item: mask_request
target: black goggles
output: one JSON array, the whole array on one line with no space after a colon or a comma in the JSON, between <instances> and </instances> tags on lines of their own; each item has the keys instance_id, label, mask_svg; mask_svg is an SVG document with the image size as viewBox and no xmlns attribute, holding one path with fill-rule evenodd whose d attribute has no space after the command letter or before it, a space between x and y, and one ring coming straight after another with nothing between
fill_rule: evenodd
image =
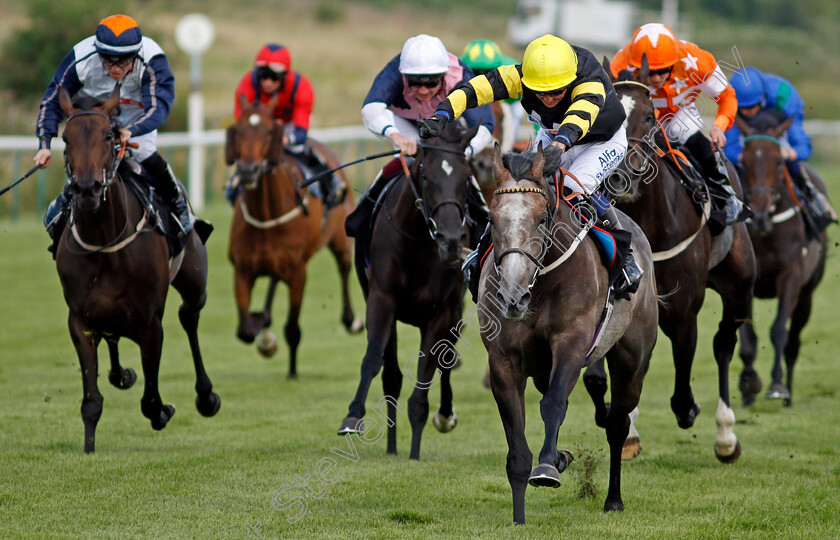
<instances>
[{"instance_id":1,"label":"black goggles","mask_svg":"<svg viewBox=\"0 0 840 540\"><path fill-rule=\"evenodd\" d=\"M409 87L418 87L433 88L439 85L443 80L443 76L431 77L426 76L420 77L408 77L407 75L406 79Z\"/></svg>"},{"instance_id":2,"label":"black goggles","mask_svg":"<svg viewBox=\"0 0 840 540\"><path fill-rule=\"evenodd\" d=\"M535 91L535 95L539 97L557 97L565 93L568 87L564 87L558 89L545 92L541 92Z\"/></svg>"},{"instance_id":3,"label":"black goggles","mask_svg":"<svg viewBox=\"0 0 840 540\"><path fill-rule=\"evenodd\" d=\"M283 75L282 73L278 73L274 71L267 67L264 66L257 68L257 78L261 80L264 79L271 79L269 80L277 81L281 79Z\"/></svg>"},{"instance_id":4,"label":"black goggles","mask_svg":"<svg viewBox=\"0 0 840 540\"><path fill-rule=\"evenodd\" d=\"M655 70L651 70L649 71L649 75L658 76L663 76L670 75L671 72L673 68L673 66L671 66L666 68Z\"/></svg>"},{"instance_id":5,"label":"black goggles","mask_svg":"<svg viewBox=\"0 0 840 540\"><path fill-rule=\"evenodd\" d=\"M127 67L133 63L136 56L135 54L116 56L118 55L113 55L99 54L100 58L103 63L107 67L111 67L116 66L122 68Z\"/></svg>"}]
</instances>

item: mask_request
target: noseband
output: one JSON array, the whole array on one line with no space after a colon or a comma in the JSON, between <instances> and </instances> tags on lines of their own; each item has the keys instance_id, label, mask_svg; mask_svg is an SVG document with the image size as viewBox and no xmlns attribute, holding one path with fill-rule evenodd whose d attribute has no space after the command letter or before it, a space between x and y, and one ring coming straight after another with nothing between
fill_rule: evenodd
<instances>
[{"instance_id":1,"label":"noseband","mask_svg":"<svg viewBox=\"0 0 840 540\"><path fill-rule=\"evenodd\" d=\"M125 149L126 145L123 145L118 151L118 146L115 142L112 146L112 152L111 167L107 169L103 167L103 180L101 183L103 186L103 200L108 188L112 182L115 175ZM103 113L98 111L81 111L71 115L67 120L68 125L71 120L78 117L91 115L100 116L106 120L111 126L111 119ZM71 167L67 154L67 150L65 145L64 155L65 167L65 172L68 179L71 183L75 183L77 180L76 176Z\"/></svg>"}]
</instances>

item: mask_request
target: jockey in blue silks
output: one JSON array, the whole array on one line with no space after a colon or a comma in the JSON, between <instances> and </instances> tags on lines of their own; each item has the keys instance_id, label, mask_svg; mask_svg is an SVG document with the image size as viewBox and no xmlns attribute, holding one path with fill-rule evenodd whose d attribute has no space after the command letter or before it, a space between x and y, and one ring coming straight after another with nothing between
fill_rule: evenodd
<instances>
[{"instance_id":1,"label":"jockey in blue silks","mask_svg":"<svg viewBox=\"0 0 840 540\"><path fill-rule=\"evenodd\" d=\"M823 218L829 222L836 221L836 217L827 200L819 194L801 167L800 162L808 159L812 153L811 139L804 129L804 102L792 84L784 78L768 73L763 73L754 67L748 66L733 73L730 82L736 93L738 108L738 114L748 122L762 111L774 110L784 115L784 119L794 117L791 125L780 140L782 156L796 186L806 199L818 219ZM740 164L743 147L743 136L735 124L725 132L727 143L724 149L726 155L734 164Z\"/></svg>"}]
</instances>

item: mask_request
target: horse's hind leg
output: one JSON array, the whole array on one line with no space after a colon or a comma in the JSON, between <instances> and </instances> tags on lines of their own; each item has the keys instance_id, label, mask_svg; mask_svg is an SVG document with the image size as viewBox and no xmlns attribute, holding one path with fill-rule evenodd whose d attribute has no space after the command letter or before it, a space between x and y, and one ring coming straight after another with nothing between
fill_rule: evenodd
<instances>
[{"instance_id":1,"label":"horse's hind leg","mask_svg":"<svg viewBox=\"0 0 840 540\"><path fill-rule=\"evenodd\" d=\"M690 383L692 367L696 350L697 340L697 328L696 313L684 313L682 317L673 316L660 318L662 330L670 338L675 371L674 393L671 398L671 407L676 417L678 426L683 429L687 429L693 426L700 409L694 398Z\"/></svg>"},{"instance_id":2,"label":"horse's hind leg","mask_svg":"<svg viewBox=\"0 0 840 540\"><path fill-rule=\"evenodd\" d=\"M245 343L249 344L253 342L259 329L255 329L253 326L250 313L251 293L255 280L255 276L238 267L235 268L234 285L234 289L239 319L239 324L237 330L237 337Z\"/></svg>"},{"instance_id":3,"label":"horse's hind leg","mask_svg":"<svg viewBox=\"0 0 840 540\"><path fill-rule=\"evenodd\" d=\"M761 391L762 385L761 379L754 368L754 364L757 352L757 337L753 325L752 320L748 319L743 324L739 330L741 340L740 347L740 355L744 364L744 368L740 376L739 388L742 394L742 403L744 407L748 407L754 403L756 395Z\"/></svg>"},{"instance_id":4,"label":"horse's hind leg","mask_svg":"<svg viewBox=\"0 0 840 540\"><path fill-rule=\"evenodd\" d=\"M351 304L348 284L350 271L353 265L353 258L351 245L342 226L337 230L329 244L329 247L335 258L339 269L342 293L342 308L341 321L349 333L360 333L364 328L364 322L359 318L354 315Z\"/></svg>"},{"instance_id":5,"label":"horse's hind leg","mask_svg":"<svg viewBox=\"0 0 840 540\"><path fill-rule=\"evenodd\" d=\"M608 386L607 375L605 369L605 360L601 358L589 366L584 373L583 378L584 385L592 400L595 407L595 421L597 426L604 428L606 427L605 421L609 408L604 399Z\"/></svg>"},{"instance_id":6,"label":"horse's hind leg","mask_svg":"<svg viewBox=\"0 0 840 540\"><path fill-rule=\"evenodd\" d=\"M182 303L179 309L179 320L187 335L193 359L196 376L195 388L197 393L196 406L200 414L206 417L214 416L219 410L221 403L219 396L212 391L212 384L206 372L201 355L197 330L199 321L200 311L204 306L207 298L206 289L207 264L206 251L203 247L193 246L188 246L186 256L181 270L173 281L173 285L182 297Z\"/></svg>"},{"instance_id":7,"label":"horse's hind leg","mask_svg":"<svg viewBox=\"0 0 840 540\"><path fill-rule=\"evenodd\" d=\"M160 318L154 317L151 323L140 335L138 341L140 347L142 363L145 381L144 393L141 399L141 410L144 416L150 420L154 430L162 430L175 413L175 409L171 404L163 405L158 386L158 378L161 355L163 335Z\"/></svg>"},{"instance_id":8,"label":"horse's hind leg","mask_svg":"<svg viewBox=\"0 0 840 540\"><path fill-rule=\"evenodd\" d=\"M97 347L100 339L99 335L90 331L80 318L71 314L68 321L71 338L78 356L83 380L83 396L81 408L81 414L84 425L84 453L91 453L95 452L95 435L96 427L101 415L104 399L98 388L97 382L98 370Z\"/></svg>"},{"instance_id":9,"label":"horse's hind leg","mask_svg":"<svg viewBox=\"0 0 840 540\"><path fill-rule=\"evenodd\" d=\"M137 376L135 371L131 368L122 368L119 362L118 338L105 338L108 346L111 366L108 377L110 383L117 388L125 390L131 387L136 382Z\"/></svg>"}]
</instances>

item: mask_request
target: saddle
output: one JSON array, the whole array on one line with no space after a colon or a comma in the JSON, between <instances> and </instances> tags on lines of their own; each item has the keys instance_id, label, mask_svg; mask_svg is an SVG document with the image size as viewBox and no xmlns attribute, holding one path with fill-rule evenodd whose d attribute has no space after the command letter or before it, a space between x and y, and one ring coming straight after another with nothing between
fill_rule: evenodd
<instances>
[{"instance_id":1,"label":"saddle","mask_svg":"<svg viewBox=\"0 0 840 540\"><path fill-rule=\"evenodd\" d=\"M345 200L347 189L347 185L341 178L334 174L329 174L309 186L309 192L323 202L325 211L341 205ZM307 146L302 153L295 153L285 149L287 155L295 159L300 166L304 177L308 178L328 170L328 166L324 163L312 148Z\"/></svg>"},{"instance_id":2,"label":"saddle","mask_svg":"<svg viewBox=\"0 0 840 540\"><path fill-rule=\"evenodd\" d=\"M179 238L180 227L176 218L163 198L157 194L149 182L154 182L136 161L129 159L123 159L120 164L118 170L125 186L137 196L148 215L148 222L166 238L170 258L177 256L186 246L188 235L184 235ZM196 218L190 208L190 214L193 221L193 227L204 245L213 230L213 225L206 221ZM178 189L185 193L186 190L178 179Z\"/></svg>"}]
</instances>

